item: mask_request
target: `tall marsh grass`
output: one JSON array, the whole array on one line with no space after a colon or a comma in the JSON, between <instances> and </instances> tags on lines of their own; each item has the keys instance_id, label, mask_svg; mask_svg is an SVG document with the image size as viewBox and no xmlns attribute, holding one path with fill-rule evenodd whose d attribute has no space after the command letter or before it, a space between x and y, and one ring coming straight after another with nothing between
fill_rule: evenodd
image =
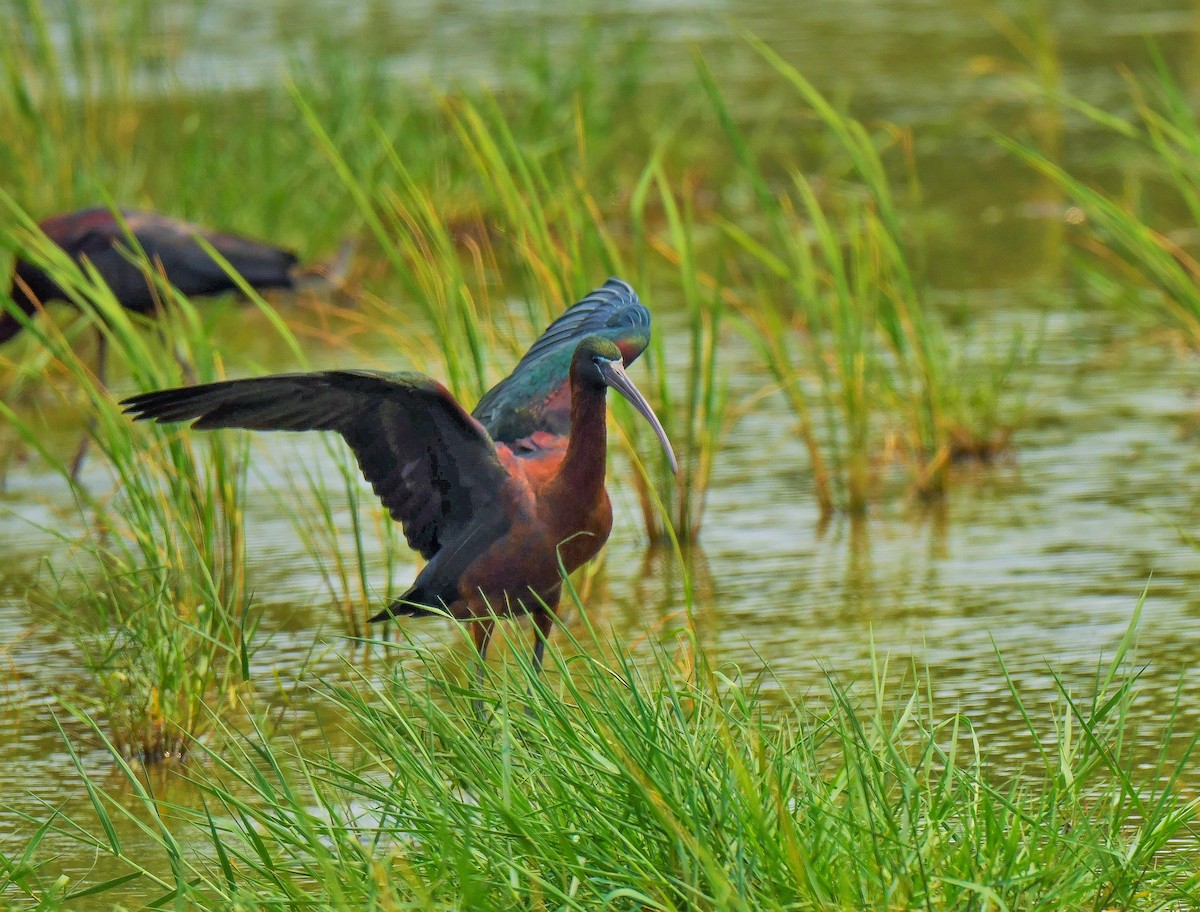
<instances>
[{"instance_id":1,"label":"tall marsh grass","mask_svg":"<svg viewBox=\"0 0 1200 912\"><path fill-rule=\"evenodd\" d=\"M0 410L13 430L72 492L76 515L48 530L68 547L74 568L48 567L29 599L43 621L60 625L75 644L97 687L74 697L106 720L109 740L126 756L152 761L179 754L208 726L212 705L232 702L248 675L255 620L247 586L242 494L247 464L246 442L220 437L198 451L177 434L157 429L132 429L111 395L53 321L37 314L24 331L49 356L39 382L27 382L39 396L57 398L77 413L79 430L91 438L91 466L78 483L38 416L0 403ZM157 326L124 310L91 268L81 269L36 230L27 217L7 199L8 212L17 225L10 240L30 260L49 271L105 342L120 371L142 389L179 385L186 371L202 382L220 376L222 359L190 303L158 278L152 265L142 259L148 278L157 283L165 305Z\"/></svg>"},{"instance_id":2,"label":"tall marsh grass","mask_svg":"<svg viewBox=\"0 0 1200 912\"><path fill-rule=\"evenodd\" d=\"M230 747L185 770L197 798L184 804L161 800L137 768L117 759L127 785L112 787L83 771L92 814L49 820L32 839L19 877L7 871L7 890L53 907L77 894L117 901L263 909L295 904L334 909L453 908L836 909L1032 909L1184 908L1198 899L1195 847L1189 836L1196 810L1184 783L1196 736L1139 723L1134 675L1125 666L1132 628L1109 667L1100 669L1092 693L1075 693L1062 683L1052 704L1036 710L1010 676L1007 699L1024 725L1029 759L1015 768L996 765L986 728L936 701L933 683L920 674L898 676L877 658L862 688L832 677L824 693L799 700L710 662L686 639L636 657L619 645L595 641L539 678L523 660L483 689L496 714L486 727L475 720L457 670L427 658L415 672L397 664L390 675L348 673L347 684L322 686L319 699L348 727L348 747L306 746L252 728L228 732ZM71 840L116 864L108 880L61 883L37 869L37 843L48 834ZM121 816L145 821L136 853L114 836ZM1148 761L1153 774L1133 781L1134 745L1157 744Z\"/></svg>"},{"instance_id":3,"label":"tall marsh grass","mask_svg":"<svg viewBox=\"0 0 1200 912\"><path fill-rule=\"evenodd\" d=\"M1008 433L974 438L975 429L1004 423L997 413L1007 404L1014 377L1010 367L1028 358L1010 358L996 371L976 375L976 382L987 387L986 396L960 396L962 379L953 369L955 354L941 320L920 281L917 249L897 204L876 137L859 122L838 110L800 73L760 41L751 42L781 80L797 94L827 141L829 159L819 176L792 164L783 178L769 180L767 168L730 111L712 74L701 63L700 78L754 200L754 211L720 221L722 230L737 252L738 311L797 420L799 434L809 454L816 497L823 512L863 513L878 495L889 455L899 455L908 466L909 485L922 497L944 494L952 459L1008 445Z\"/></svg>"},{"instance_id":4,"label":"tall marsh grass","mask_svg":"<svg viewBox=\"0 0 1200 912\"><path fill-rule=\"evenodd\" d=\"M586 181L586 117L580 117L578 146L537 154L515 136L516 124L497 99L486 95L478 101L456 96L442 99L443 124L460 146L463 172L478 185L475 213L464 222L461 211L448 209L437 187L419 183L389 136L377 136L390 168L389 192L376 196L359 181L341 150L303 98L297 98L317 142L342 180L404 290L399 300L371 299L376 336L440 378L465 402L473 402L510 368L546 324L612 273L633 280L645 302L655 308L655 288L669 283L681 287L688 312L687 337L665 344L666 330L658 323L643 369L652 372L649 384L683 467L677 484L660 456L646 457L649 474L634 474L648 537L656 542L668 538L667 523L684 539L699 536L706 491L716 445L729 420L717 362L721 298L708 292L702 302L698 265L691 251L695 224L656 165L648 166L631 199L631 220L636 238L660 248L672 272L632 263L609 214ZM670 216L661 236L648 236L643 213L649 193ZM641 451L644 436L629 411L616 406L624 441ZM679 372L667 354L671 347L691 353ZM652 480L663 503L649 490Z\"/></svg>"},{"instance_id":5,"label":"tall marsh grass","mask_svg":"<svg viewBox=\"0 0 1200 912\"><path fill-rule=\"evenodd\" d=\"M1125 311L1144 323L1166 324L1182 332L1191 347L1200 350L1200 236L1195 227L1200 220L1200 121L1190 97L1156 53L1153 75L1126 79L1133 113L1125 118L1097 108L1078 98L1063 95L1062 104L1085 116L1138 165L1124 170L1119 185L1078 176L1053 158L1053 149L1031 147L1003 137L999 142L1056 185L1077 208L1073 237L1082 253L1077 263L1086 294Z\"/></svg>"},{"instance_id":6,"label":"tall marsh grass","mask_svg":"<svg viewBox=\"0 0 1200 912\"><path fill-rule=\"evenodd\" d=\"M298 249L307 257L325 254L342 241L353 206L337 193L337 180L321 171L321 156L304 138L295 113L284 94L254 89L234 89L222 94L180 84L176 71L178 59L196 50L201 5L182 4L166 15L158 5L146 2L54 5L37 0L0 0L0 118L6 125L6 141L0 145L0 184L25 210L40 217L115 200L119 205L148 208L215 227L266 237ZM213 168L215 159L239 163L237 168Z\"/></svg>"},{"instance_id":7,"label":"tall marsh grass","mask_svg":"<svg viewBox=\"0 0 1200 912\"><path fill-rule=\"evenodd\" d=\"M0 41L0 117L22 141L0 146L9 228L0 241L46 264L72 293L81 320L33 320L10 387L62 404L92 436L94 465L79 485L41 414L5 398L0 415L70 493L72 508L56 532L72 565L49 564L29 595L37 618L62 626L90 673L89 689L59 696L89 738L111 753L118 784L66 743L89 813L46 810L19 857L0 858L0 898L50 909L118 903L156 907L387 909L1029 909L1188 908L1200 902L1189 773L1195 738L1140 716L1129 634L1083 695L1061 682L1051 704L1034 704L1000 663L1023 754L936 697L936 681L874 661L862 686L833 675L822 694L795 695L770 677L714 665L688 635L638 654L617 643L558 632L547 675L534 677L522 652L475 691L456 655L372 641L332 684L312 681L318 719L345 730L326 739L278 733L249 681L257 631L244 518L250 437L129 424L73 344L88 330L107 339L120 383L141 390L219 378L233 365L194 308L161 283L161 324L125 313L93 276L37 237L27 216L111 198L273 236L311 253L359 230L368 237L361 297L321 313L307 338L340 350L348 364L422 368L469 403L506 372L548 321L611 273L629 278L657 316L653 344L635 371L664 418L684 468L674 481L635 417L614 406L649 539L700 537L708 485L739 408L728 399L723 345L734 324L745 330L795 416L823 511L865 512L899 465L907 486L927 497L946 491L955 457L985 457L1009 444L1032 348L1023 336L991 347L949 332L922 281L920 245L898 200L888 157L909 141L895 129L871 132L760 43L754 46L820 137L820 166L795 156L782 169L729 109L715 76L699 68L708 109L728 146L697 163L677 130L694 112L627 105L645 57L592 57L586 40L569 72L532 53L523 90L448 89L430 104L403 105L382 66L354 67L343 49L324 44L285 89L144 99L137 48L154 11L142 3L113 10L95 36L71 10L66 42L53 42L38 0L6 0L22 40ZM356 636L406 553L339 441L330 441L332 475L308 464L286 467L269 485ZM1030 151L1027 158L1074 194L1103 233L1086 242L1114 275L1137 275L1160 307L1200 340L1200 314L1187 247ZM1195 126L1177 91L1140 105L1140 125L1096 118L1157 153L1193 218ZM59 878L50 845L84 850L116 874ZM248 292L296 368L310 353L262 299ZM174 771L192 792L161 792L145 762L187 754ZM703 181L736 166L740 185L713 194ZM494 713L481 725L470 704L480 697ZM218 153L241 169L212 169Z\"/></svg>"}]
</instances>

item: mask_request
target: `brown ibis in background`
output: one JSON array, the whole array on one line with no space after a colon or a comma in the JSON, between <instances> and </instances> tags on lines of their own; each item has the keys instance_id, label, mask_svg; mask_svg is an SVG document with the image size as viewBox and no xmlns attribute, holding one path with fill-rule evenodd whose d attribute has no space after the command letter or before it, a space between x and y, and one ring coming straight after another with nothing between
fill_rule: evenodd
<instances>
[{"instance_id":1,"label":"brown ibis in background","mask_svg":"<svg viewBox=\"0 0 1200 912\"><path fill-rule=\"evenodd\" d=\"M170 284L189 297L212 296L238 289L237 283L197 241L198 236L211 245L250 286L260 290L295 287L297 260L295 253L272 245L226 233L216 232L151 212L121 209L122 225L111 210L97 207L47 218L37 228L77 262L89 261L123 308L140 313L152 312L159 295L130 251L139 246L151 264L162 271ZM10 294L19 312L32 316L41 306L53 301L70 302L69 294L40 267L18 257L13 273ZM18 334L24 325L11 311L0 313L0 345Z\"/></svg>"},{"instance_id":2,"label":"brown ibis in background","mask_svg":"<svg viewBox=\"0 0 1200 912\"><path fill-rule=\"evenodd\" d=\"M79 263L89 262L112 292L119 305L133 312L148 313L155 309L160 295L132 253L137 247L172 286L189 297L212 296L237 290L238 284L196 239L203 238L253 289L291 289L309 278L299 272L297 256L289 250L229 233L213 231L151 212L122 209L120 221L110 209L96 207L47 218L38 225L41 232ZM71 302L68 293L42 268L18 256L13 272L10 294L17 311L31 318L42 306L53 301ZM19 334L25 326L15 313L0 306L0 345ZM105 383L107 345L104 333L99 333L96 374L101 384ZM86 435L74 458L71 473L75 478L88 444Z\"/></svg>"},{"instance_id":3,"label":"brown ibis in background","mask_svg":"<svg viewBox=\"0 0 1200 912\"><path fill-rule=\"evenodd\" d=\"M408 544L428 560L408 591L370 621L444 611L459 619L471 621L480 660L485 659L495 616L533 615L538 632L532 657L539 670L561 592L560 564L569 573L597 555L611 532L612 512L606 489L606 390L613 387L650 423L675 471L676 460L662 425L623 369L647 346L650 316L628 284L614 278L567 311L547 329L510 375L482 398L473 415L466 412L444 386L420 374L349 370L277 375L145 393L121 403L137 419L192 423L197 429L323 430L340 432L356 455L362 472L393 517L402 523Z\"/></svg>"}]
</instances>

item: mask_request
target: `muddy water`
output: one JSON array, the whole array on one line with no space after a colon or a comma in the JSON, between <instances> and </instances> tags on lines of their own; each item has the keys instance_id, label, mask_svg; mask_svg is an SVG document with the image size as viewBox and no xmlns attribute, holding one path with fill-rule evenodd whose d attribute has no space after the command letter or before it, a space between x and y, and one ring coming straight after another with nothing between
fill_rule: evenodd
<instances>
[{"instance_id":1,"label":"muddy water","mask_svg":"<svg viewBox=\"0 0 1200 912\"><path fill-rule=\"evenodd\" d=\"M737 56L727 16L767 36L818 85L853 96L857 111L914 126L934 238L931 268L941 293L1002 339L1012 326L1045 322L1045 339L1015 457L986 468L961 468L945 506L934 509L896 498L879 505L866 523L819 523L805 454L778 399L765 398L740 422L717 463L701 544L690 557L698 583L697 626L717 657L751 671L771 663L769 686L799 693L821 689L825 674L860 678L872 650L928 668L944 707L964 710L1001 759L1020 764L1027 745L1000 676L996 649L1037 708L1055 692L1054 673L1083 692L1118 644L1144 587L1150 590L1139 638L1144 717L1166 712L1182 678L1181 730L1194 730L1200 718L1200 687L1191 682L1200 658L1200 553L1189 543L1200 497L1195 363L1110 314L1086 309L1038 284L1063 254L1057 229L1041 216L1035 184L971 127L1011 103L995 83L967 78L972 62L1005 49L974 4L877 1L797 4L783 20L773 4L657 4L649 17L618 4L603 8L602 22L648 38L662 52L653 79L687 78L689 40ZM43 817L48 806L86 807L61 738L51 720L55 689L85 684L76 658L50 625L38 625L22 595L48 553L57 566L69 566L70 553L47 532L72 512L68 491L35 461L12 469L0 501L0 681L0 797L0 846L18 846L29 828L12 811ZM324 449L307 438L255 440L257 471L251 476L248 521L255 556L248 571L264 612L265 644L255 660L264 679L308 663L313 671L336 676L350 650L314 562L274 499L282 467L291 459L327 460ZM563 47L578 39L578 22L523 4L489 5L485 16L460 5L372 12L386 21L358 21L311 0L299 20L330 24L392 60L398 77L494 75L487 36L531 16ZM1121 97L1115 64L1152 33L1176 61L1195 45L1196 10L1186 4L1111 4L1108 16L1081 2L1055 11L1066 82L1101 105ZM593 621L630 639L680 623L682 589L673 557L645 552L632 491L617 479L612 485L617 518L601 585L590 603ZM296 4L267 5L247 24L229 3L212 3L193 27L212 34L211 51L177 61L180 80L194 87L257 83L277 71ZM733 334L723 349L735 400L755 395L764 381L751 351ZM732 60L725 72L736 93L755 95L757 74ZM670 334L673 301L656 301L660 331ZM440 622L425 622L430 643L456 641ZM385 585L382 552L369 553L381 598ZM302 735L311 710L300 701L292 717ZM379 33L397 35L395 47L367 41ZM84 761L102 768L100 752L84 750ZM94 465L88 483L102 486L104 471ZM412 568L398 561L396 585ZM64 867L82 873L91 858Z\"/></svg>"}]
</instances>

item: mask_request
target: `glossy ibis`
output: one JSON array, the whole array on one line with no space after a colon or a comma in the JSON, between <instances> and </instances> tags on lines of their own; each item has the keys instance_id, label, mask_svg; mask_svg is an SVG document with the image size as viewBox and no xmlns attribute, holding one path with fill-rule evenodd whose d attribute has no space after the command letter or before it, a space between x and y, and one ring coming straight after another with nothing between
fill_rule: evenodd
<instances>
[{"instance_id":1,"label":"glossy ibis","mask_svg":"<svg viewBox=\"0 0 1200 912\"><path fill-rule=\"evenodd\" d=\"M649 337L649 314L626 283L612 279L562 315L529 350L512 374L484 396L472 417L442 385L420 374L349 370L269 376L140 394L121 403L136 418L171 422L192 421L198 429L329 430L340 432L356 455L361 470L393 517L402 523L408 544L429 560L409 589L371 621L443 610L460 619L473 621L473 635L481 660L485 658L495 615L533 614L538 631L533 656L539 670L561 592L560 562L569 573L597 554L610 534L613 515L604 485L606 462L606 390L612 386L650 422L675 470L675 458L661 423L622 368L643 350Z\"/></svg>"},{"instance_id":2,"label":"glossy ibis","mask_svg":"<svg viewBox=\"0 0 1200 912\"><path fill-rule=\"evenodd\" d=\"M122 224L109 209L92 208L44 219L37 227L77 262L89 261L124 308L141 313L153 311L159 296L141 267L129 252L139 246L151 264L160 269L170 283L187 296L209 296L234 290L239 286L196 240L199 236L215 249L250 286L261 289L294 287L297 258L292 252L258 241L206 229L151 212L121 209ZM15 264L10 294L18 310L32 316L40 306L55 300L70 302L69 294L42 268L21 258ZM0 344L17 335L24 325L13 313L3 311L0 315Z\"/></svg>"},{"instance_id":3,"label":"glossy ibis","mask_svg":"<svg viewBox=\"0 0 1200 912\"><path fill-rule=\"evenodd\" d=\"M171 284L186 296L209 296L236 290L239 285L196 239L203 238L255 289L294 288L299 278L296 254L276 246L226 233L211 231L152 212L121 209L121 222L109 208L90 208L45 219L37 226L52 241L78 262L88 261L111 290L120 306L143 314L155 309L159 293L131 252L138 247ZM13 273L10 294L17 310L29 317L50 301L70 302L70 295L41 267L18 257ZM14 337L25 327L14 313L0 306L0 345ZM99 333L96 374L102 385L105 381L107 345L105 334ZM75 478L88 444L86 435L74 457L71 474Z\"/></svg>"}]
</instances>

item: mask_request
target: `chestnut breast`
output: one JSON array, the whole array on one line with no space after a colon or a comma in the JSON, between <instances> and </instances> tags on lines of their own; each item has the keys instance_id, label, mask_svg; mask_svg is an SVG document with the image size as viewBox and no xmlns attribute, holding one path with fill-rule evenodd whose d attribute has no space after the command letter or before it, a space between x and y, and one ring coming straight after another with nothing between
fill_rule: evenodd
<instances>
[{"instance_id":1,"label":"chestnut breast","mask_svg":"<svg viewBox=\"0 0 1200 912\"><path fill-rule=\"evenodd\" d=\"M594 496L585 496L574 510L539 509L539 502L556 475L566 451L567 441L557 437L527 455L516 455L506 446L498 447L501 459L513 480L505 492L507 512L514 519L509 533L491 546L463 576L459 590L464 600L474 600L481 588L497 612L506 611L506 603L518 599L528 600L530 588L548 602L555 601L560 583L559 560L568 572L572 572L600 552L610 533L612 524L611 503L602 484Z\"/></svg>"}]
</instances>

